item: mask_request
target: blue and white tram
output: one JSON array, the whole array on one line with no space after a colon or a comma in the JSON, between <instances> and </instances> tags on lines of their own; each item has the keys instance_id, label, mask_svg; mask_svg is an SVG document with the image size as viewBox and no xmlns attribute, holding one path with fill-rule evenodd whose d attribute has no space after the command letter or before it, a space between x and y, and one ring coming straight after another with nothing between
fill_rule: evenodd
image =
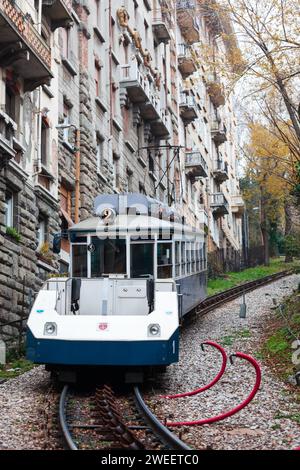
<instances>
[{"instance_id":1,"label":"blue and white tram","mask_svg":"<svg viewBox=\"0 0 300 470\"><path fill-rule=\"evenodd\" d=\"M53 370L68 366L124 366L129 367L164 366L178 361L179 347L179 329L181 318L195 307L206 295L206 253L204 232L181 223L167 208L156 201L140 194L100 195L95 200L95 216L69 228L69 237L71 244L71 276L64 278L59 277L48 280L38 294L28 320L27 357L35 363L46 364L48 368Z\"/></svg>"}]
</instances>

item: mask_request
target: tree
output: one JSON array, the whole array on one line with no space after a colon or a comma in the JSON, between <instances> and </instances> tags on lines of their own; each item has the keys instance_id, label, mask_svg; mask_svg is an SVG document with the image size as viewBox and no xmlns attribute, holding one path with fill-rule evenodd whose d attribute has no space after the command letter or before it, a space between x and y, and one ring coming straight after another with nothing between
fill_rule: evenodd
<instances>
[{"instance_id":1,"label":"tree","mask_svg":"<svg viewBox=\"0 0 300 470\"><path fill-rule=\"evenodd\" d=\"M253 78L258 91L274 90L281 96L293 128L295 135L300 144L300 123L298 111L299 107L299 78L300 74L299 57L300 50L299 31L300 6L298 0L269 0L262 2L255 0L224 0L220 2L222 10L231 18L235 25L234 34L239 38L239 42L242 46L243 55L246 65L242 75L249 74Z\"/></svg>"},{"instance_id":2,"label":"tree","mask_svg":"<svg viewBox=\"0 0 300 470\"><path fill-rule=\"evenodd\" d=\"M227 79L229 89L234 87L238 82L243 82L239 89L242 94L245 107L249 112L260 114L262 123L274 128L288 147L293 158L292 163L300 162L300 117L299 113L300 79L300 42L299 38L300 22L300 5L298 0L199 0L203 16L216 32L216 39L207 55L211 58L210 63L211 69L217 71ZM227 56L230 60L224 61L223 50L219 55L217 46L220 35L227 47Z\"/></svg>"},{"instance_id":3,"label":"tree","mask_svg":"<svg viewBox=\"0 0 300 470\"><path fill-rule=\"evenodd\" d=\"M258 204L259 219L259 223L264 251L264 255L265 265L269 264L269 259L270 249L269 244L270 236L275 226L280 226L284 231L285 221L285 201L289 193L289 188L284 176L286 161L289 157L289 148L267 128L258 123L252 123L249 125L250 133L250 138L249 143L244 147L244 152L247 162L246 173L252 183L252 187L255 191L255 197ZM253 198L253 190L251 194L244 192L245 199L249 198Z\"/></svg>"}]
</instances>

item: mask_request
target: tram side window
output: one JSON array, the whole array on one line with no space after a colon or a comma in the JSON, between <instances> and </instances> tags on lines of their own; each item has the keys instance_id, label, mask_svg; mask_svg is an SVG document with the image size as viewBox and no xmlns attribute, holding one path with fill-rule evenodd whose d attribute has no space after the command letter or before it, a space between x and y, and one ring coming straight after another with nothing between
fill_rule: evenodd
<instances>
[{"instance_id":1,"label":"tram side window","mask_svg":"<svg viewBox=\"0 0 300 470\"><path fill-rule=\"evenodd\" d=\"M158 270L157 275L159 279L165 279L172 278L172 244L170 243L158 243L157 248L157 268Z\"/></svg>"},{"instance_id":2,"label":"tram side window","mask_svg":"<svg viewBox=\"0 0 300 470\"><path fill-rule=\"evenodd\" d=\"M203 251L203 247L201 247L200 250L200 258L201 270L203 270L205 266L204 255Z\"/></svg>"},{"instance_id":3,"label":"tram side window","mask_svg":"<svg viewBox=\"0 0 300 470\"><path fill-rule=\"evenodd\" d=\"M175 275L176 277L180 276L180 242L175 242Z\"/></svg>"},{"instance_id":4,"label":"tram side window","mask_svg":"<svg viewBox=\"0 0 300 470\"><path fill-rule=\"evenodd\" d=\"M72 265L73 277L84 278L88 277L87 276L87 245L72 245Z\"/></svg>"},{"instance_id":5,"label":"tram side window","mask_svg":"<svg viewBox=\"0 0 300 470\"><path fill-rule=\"evenodd\" d=\"M201 265L200 267L201 261L200 244L198 241L196 244L196 270L198 273L201 269Z\"/></svg>"},{"instance_id":6,"label":"tram side window","mask_svg":"<svg viewBox=\"0 0 300 470\"><path fill-rule=\"evenodd\" d=\"M195 243L191 243L191 263L192 273L195 273L196 271L196 256Z\"/></svg>"},{"instance_id":7,"label":"tram side window","mask_svg":"<svg viewBox=\"0 0 300 470\"><path fill-rule=\"evenodd\" d=\"M186 261L185 252L185 242L182 242L181 245L181 264L182 262L181 269L181 274L184 275L186 274L186 264L185 259Z\"/></svg>"},{"instance_id":8,"label":"tram side window","mask_svg":"<svg viewBox=\"0 0 300 470\"><path fill-rule=\"evenodd\" d=\"M126 240L122 239L108 239L102 240L94 237L92 238L93 250L91 256L91 277L93 278L102 277L103 275L114 274L126 274Z\"/></svg>"},{"instance_id":9,"label":"tram side window","mask_svg":"<svg viewBox=\"0 0 300 470\"><path fill-rule=\"evenodd\" d=\"M186 274L190 274L191 272L191 243L189 242L187 243L186 244Z\"/></svg>"}]
</instances>

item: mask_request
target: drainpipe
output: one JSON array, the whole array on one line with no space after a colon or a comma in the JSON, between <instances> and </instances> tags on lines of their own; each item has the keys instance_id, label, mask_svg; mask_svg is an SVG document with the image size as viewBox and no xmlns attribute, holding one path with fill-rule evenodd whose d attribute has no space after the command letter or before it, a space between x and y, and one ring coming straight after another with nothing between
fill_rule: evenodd
<instances>
[{"instance_id":1,"label":"drainpipe","mask_svg":"<svg viewBox=\"0 0 300 470\"><path fill-rule=\"evenodd\" d=\"M80 142L80 129L76 127L75 134L75 146L76 150L75 157L75 212L74 216L75 215L74 219L76 224L78 223L80 218L79 214L80 192L80 178L81 174L80 169L81 163Z\"/></svg>"},{"instance_id":2,"label":"drainpipe","mask_svg":"<svg viewBox=\"0 0 300 470\"><path fill-rule=\"evenodd\" d=\"M109 154L111 158L111 163L113 163L112 158L112 154L113 154L112 150L113 132L113 93L112 89L113 77L112 54L113 33L111 20L112 18L112 0L109 0L109 6L108 10L109 14L109 66L109 86L110 112L109 125L110 131L109 129L110 134L109 141Z\"/></svg>"},{"instance_id":3,"label":"drainpipe","mask_svg":"<svg viewBox=\"0 0 300 470\"><path fill-rule=\"evenodd\" d=\"M42 121L41 111L42 99L42 88L41 85L38 89L38 103L37 124L37 175L42 172L41 171L41 149ZM42 25L42 0L39 0L38 13L38 31L39 35L41 35Z\"/></svg>"},{"instance_id":4,"label":"drainpipe","mask_svg":"<svg viewBox=\"0 0 300 470\"><path fill-rule=\"evenodd\" d=\"M167 46L168 45L164 44L164 60L165 58L164 65L164 71L165 85L164 83L165 91L165 103L166 109L167 111L168 95L168 85L167 64ZM169 169L170 161L170 151L167 147L166 152L167 156L166 154L167 176L167 190L168 200L168 204L169 206L171 201L170 194L170 167Z\"/></svg>"}]
</instances>

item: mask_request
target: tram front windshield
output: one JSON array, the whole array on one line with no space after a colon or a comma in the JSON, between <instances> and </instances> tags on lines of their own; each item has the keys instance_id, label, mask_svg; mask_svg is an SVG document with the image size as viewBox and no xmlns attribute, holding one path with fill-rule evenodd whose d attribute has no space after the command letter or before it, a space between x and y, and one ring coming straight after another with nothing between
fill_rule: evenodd
<instances>
[{"instance_id":1,"label":"tram front windshield","mask_svg":"<svg viewBox=\"0 0 300 470\"><path fill-rule=\"evenodd\" d=\"M110 274L126 274L126 239L100 239L96 237L92 237L91 264L91 278L98 278Z\"/></svg>"}]
</instances>

